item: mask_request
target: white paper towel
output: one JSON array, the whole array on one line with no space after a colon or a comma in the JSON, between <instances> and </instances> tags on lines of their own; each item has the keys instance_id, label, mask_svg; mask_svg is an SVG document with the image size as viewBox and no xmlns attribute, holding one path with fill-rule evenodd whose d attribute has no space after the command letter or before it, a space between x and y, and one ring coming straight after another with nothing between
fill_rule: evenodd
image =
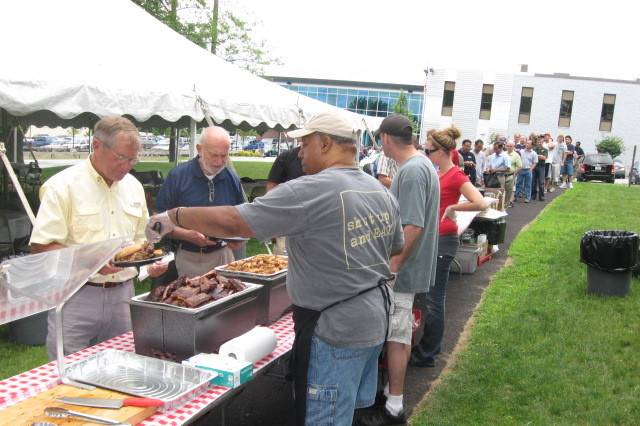
<instances>
[{"instance_id":1,"label":"white paper towel","mask_svg":"<svg viewBox=\"0 0 640 426\"><path fill-rule=\"evenodd\" d=\"M277 340L274 332L270 329L266 327L257 327L244 334L226 342L219 347L219 354L233 358L254 363L272 352L277 347Z\"/></svg>"}]
</instances>

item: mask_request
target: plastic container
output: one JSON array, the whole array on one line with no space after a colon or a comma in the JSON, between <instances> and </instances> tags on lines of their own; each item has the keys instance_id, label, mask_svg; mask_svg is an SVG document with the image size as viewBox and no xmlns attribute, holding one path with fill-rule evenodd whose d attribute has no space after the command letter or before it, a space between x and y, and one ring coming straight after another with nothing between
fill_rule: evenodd
<instances>
[{"instance_id":1,"label":"plastic container","mask_svg":"<svg viewBox=\"0 0 640 426\"><path fill-rule=\"evenodd\" d=\"M455 261L453 262L451 267L453 272L459 272L465 274L472 274L476 271L478 264L478 259L481 253L482 248L475 246L471 246L461 245L458 249L455 257Z\"/></svg>"}]
</instances>

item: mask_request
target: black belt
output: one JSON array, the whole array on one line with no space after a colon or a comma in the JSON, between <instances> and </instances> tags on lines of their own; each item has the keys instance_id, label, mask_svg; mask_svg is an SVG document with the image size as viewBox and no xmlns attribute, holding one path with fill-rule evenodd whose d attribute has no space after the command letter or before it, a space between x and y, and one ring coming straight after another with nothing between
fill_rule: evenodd
<instances>
[{"instance_id":1,"label":"black belt","mask_svg":"<svg viewBox=\"0 0 640 426\"><path fill-rule=\"evenodd\" d=\"M126 281L122 282L108 282L100 283L90 282L86 282L86 285L94 287L107 288L113 288L118 287L128 282L129 281Z\"/></svg>"},{"instance_id":2,"label":"black belt","mask_svg":"<svg viewBox=\"0 0 640 426\"><path fill-rule=\"evenodd\" d=\"M213 252L218 250L224 247L221 241L216 244L203 247L199 247L193 244L185 243L180 243L180 249L185 250L189 252L198 253L204 254Z\"/></svg>"},{"instance_id":3,"label":"black belt","mask_svg":"<svg viewBox=\"0 0 640 426\"><path fill-rule=\"evenodd\" d=\"M385 305L385 311L387 316L385 336L385 341L388 334L389 321L389 317L391 306L391 301L389 289L386 284L394 278L381 278L376 285L361 291L347 298L333 303L318 311L293 305L293 310L294 330L295 334L294 341L291 351L290 364L290 372L288 378L292 378L294 382L294 408L296 416L296 425L304 426L306 413L307 376L310 354L311 342L315 329L317 323L322 313L331 308L377 288L380 289Z\"/></svg>"}]
</instances>

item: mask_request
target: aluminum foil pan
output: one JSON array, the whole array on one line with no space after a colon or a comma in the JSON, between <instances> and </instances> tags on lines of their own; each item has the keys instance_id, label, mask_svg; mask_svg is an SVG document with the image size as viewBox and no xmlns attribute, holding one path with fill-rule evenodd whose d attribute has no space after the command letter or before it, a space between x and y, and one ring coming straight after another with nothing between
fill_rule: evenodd
<instances>
[{"instance_id":1,"label":"aluminum foil pan","mask_svg":"<svg viewBox=\"0 0 640 426\"><path fill-rule=\"evenodd\" d=\"M211 380L216 377L216 373L197 369L192 367L113 349L108 349L75 363L66 368L66 375L73 380L116 391L136 396L160 399L166 404L158 409L162 411L175 409L198 396L208 388Z\"/></svg>"},{"instance_id":2,"label":"aluminum foil pan","mask_svg":"<svg viewBox=\"0 0 640 426\"><path fill-rule=\"evenodd\" d=\"M262 274L249 272L230 270L226 269L228 265L223 265L213 268L222 275L228 277L239 278L243 278L250 279L255 282L266 282L278 280L287 275L287 269L283 269L274 273L270 274ZM243 259L243 260L248 260L252 258ZM285 256L279 256L282 257L287 257Z\"/></svg>"}]
</instances>

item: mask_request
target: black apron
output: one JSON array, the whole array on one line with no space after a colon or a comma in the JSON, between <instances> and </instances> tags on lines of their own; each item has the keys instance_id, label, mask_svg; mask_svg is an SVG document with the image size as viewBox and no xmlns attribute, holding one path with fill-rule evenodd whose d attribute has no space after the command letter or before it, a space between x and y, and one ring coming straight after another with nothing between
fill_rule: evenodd
<instances>
[{"instance_id":1,"label":"black apron","mask_svg":"<svg viewBox=\"0 0 640 426\"><path fill-rule=\"evenodd\" d=\"M372 290L379 289L383 297L385 305L385 309L387 317L387 329L385 333L385 340L388 333L388 326L391 303L389 288L385 285L394 278L381 278L375 286L361 291L356 294L345 299L336 302L318 311L293 305L293 316L295 337L291 352L290 363L290 370L288 378L293 381L294 402L296 419L296 425L305 426L306 406L307 378L310 355L311 342L317 322L323 312L335 306L350 300Z\"/></svg>"}]
</instances>

